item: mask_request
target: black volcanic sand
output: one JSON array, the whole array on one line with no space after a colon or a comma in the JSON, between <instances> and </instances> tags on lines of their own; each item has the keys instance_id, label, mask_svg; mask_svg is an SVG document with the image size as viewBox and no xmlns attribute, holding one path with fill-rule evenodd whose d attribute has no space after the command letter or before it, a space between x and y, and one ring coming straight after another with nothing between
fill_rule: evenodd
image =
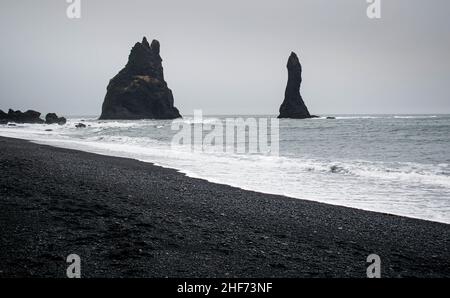
<instances>
[{"instance_id":1,"label":"black volcanic sand","mask_svg":"<svg viewBox=\"0 0 450 298\"><path fill-rule=\"evenodd\" d=\"M82 257L82 277L366 277L367 255L375 253L381 256L383 277L450 277L450 225L407 218L252 192L187 177L176 171L133 160L99 155L39 145L20 140L0 138L0 277L65 277L68 254L76 253Z\"/></svg>"}]
</instances>

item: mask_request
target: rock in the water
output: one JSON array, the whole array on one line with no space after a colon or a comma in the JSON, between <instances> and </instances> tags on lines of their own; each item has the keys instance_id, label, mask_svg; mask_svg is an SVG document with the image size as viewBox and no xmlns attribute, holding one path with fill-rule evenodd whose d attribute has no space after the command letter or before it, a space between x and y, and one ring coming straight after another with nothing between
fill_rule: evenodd
<instances>
[{"instance_id":1,"label":"rock in the water","mask_svg":"<svg viewBox=\"0 0 450 298\"><path fill-rule=\"evenodd\" d=\"M145 36L141 43L136 43L132 49L127 64L109 83L102 108L102 112L100 119L104 120L113 119L125 119L129 120L138 119L173 119L181 117L180 113L174 105L174 101L172 93L164 79L162 63L162 60L159 54L160 49L160 45L157 40L153 40L150 46Z\"/></svg>"},{"instance_id":2,"label":"rock in the water","mask_svg":"<svg viewBox=\"0 0 450 298\"><path fill-rule=\"evenodd\" d=\"M7 114L0 110L0 119L1 123L9 122L22 123L45 123L43 122L45 121L40 118L41 113L31 110L29 110L25 112L21 112L20 110L15 111L11 109L10 108Z\"/></svg>"},{"instance_id":3,"label":"rock in the water","mask_svg":"<svg viewBox=\"0 0 450 298\"><path fill-rule=\"evenodd\" d=\"M7 114L5 113L1 110L0 111L0 124L7 124L9 122L7 118Z\"/></svg>"},{"instance_id":4,"label":"rock in the water","mask_svg":"<svg viewBox=\"0 0 450 298\"><path fill-rule=\"evenodd\" d=\"M285 92L285 97L283 102L279 109L280 114L277 118L286 118L301 119L317 117L310 114L304 102L300 93L300 88L302 80L302 67L296 54L292 52L288 60L287 66L288 72L288 81L287 86Z\"/></svg>"},{"instance_id":5,"label":"rock in the water","mask_svg":"<svg viewBox=\"0 0 450 298\"><path fill-rule=\"evenodd\" d=\"M54 113L48 113L45 118L45 123L48 124L57 124L62 125L66 124L67 121L65 117L59 117Z\"/></svg>"},{"instance_id":6,"label":"rock in the water","mask_svg":"<svg viewBox=\"0 0 450 298\"><path fill-rule=\"evenodd\" d=\"M86 128L86 125L82 123L79 123L74 126L77 128Z\"/></svg>"},{"instance_id":7,"label":"rock in the water","mask_svg":"<svg viewBox=\"0 0 450 298\"><path fill-rule=\"evenodd\" d=\"M332 120L337 118L332 116L331 116L327 116L329 117L326 117L326 119L331 119Z\"/></svg>"},{"instance_id":8,"label":"rock in the water","mask_svg":"<svg viewBox=\"0 0 450 298\"><path fill-rule=\"evenodd\" d=\"M0 120L1 120L5 119L6 121L7 115L7 114L1 110L0 111Z\"/></svg>"}]
</instances>

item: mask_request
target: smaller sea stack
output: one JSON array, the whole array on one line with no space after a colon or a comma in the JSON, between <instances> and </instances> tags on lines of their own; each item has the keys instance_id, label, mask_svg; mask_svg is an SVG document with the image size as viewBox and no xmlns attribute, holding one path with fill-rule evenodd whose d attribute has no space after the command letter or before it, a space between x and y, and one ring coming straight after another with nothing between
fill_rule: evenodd
<instances>
[{"instance_id":1,"label":"smaller sea stack","mask_svg":"<svg viewBox=\"0 0 450 298\"><path fill-rule=\"evenodd\" d=\"M318 117L310 114L304 102L300 93L300 88L302 80L302 67L296 54L297 53L292 52L288 60L287 66L288 72L288 79L287 86L285 92L285 97L283 102L279 109L280 114L277 118L284 118L299 119L313 118Z\"/></svg>"}]
</instances>

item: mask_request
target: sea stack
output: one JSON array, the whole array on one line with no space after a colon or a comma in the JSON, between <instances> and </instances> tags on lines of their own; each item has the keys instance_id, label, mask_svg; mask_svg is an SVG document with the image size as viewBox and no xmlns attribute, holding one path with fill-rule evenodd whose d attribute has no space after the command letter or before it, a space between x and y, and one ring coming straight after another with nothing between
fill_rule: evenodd
<instances>
[{"instance_id":1,"label":"sea stack","mask_svg":"<svg viewBox=\"0 0 450 298\"><path fill-rule=\"evenodd\" d=\"M164 79L162 61L160 54L160 44L157 40L153 40L150 46L145 36L142 41L135 44L131 51L126 65L109 83L102 108L102 112L100 119L106 120L115 119L131 120L144 119L171 119L180 118L181 116L178 110L174 105L174 101L172 93Z\"/></svg>"},{"instance_id":2,"label":"sea stack","mask_svg":"<svg viewBox=\"0 0 450 298\"><path fill-rule=\"evenodd\" d=\"M288 72L288 79L287 86L285 92L285 97L279 111L280 113L279 118L304 119L317 117L310 114L304 102L300 93L300 88L302 80L302 67L296 54L297 53L292 52L288 60L287 66Z\"/></svg>"}]
</instances>

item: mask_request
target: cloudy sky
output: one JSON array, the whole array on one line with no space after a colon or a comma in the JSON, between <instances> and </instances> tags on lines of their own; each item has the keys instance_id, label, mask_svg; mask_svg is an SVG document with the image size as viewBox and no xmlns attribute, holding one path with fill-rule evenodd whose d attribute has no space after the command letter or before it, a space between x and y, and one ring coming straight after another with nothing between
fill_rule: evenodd
<instances>
[{"instance_id":1,"label":"cloudy sky","mask_svg":"<svg viewBox=\"0 0 450 298\"><path fill-rule=\"evenodd\" d=\"M287 77L286 62L291 50L298 54L303 65L302 94L312 113L319 114L384 113L450 113L450 19L450 0L382 0L381 20L369 19L366 14L367 0L163 0L81 0L81 19L70 19L66 16L67 0L1 0L0 5L0 109L35 109L44 112L54 111L66 115L99 115L108 82L126 63L130 48L144 36L160 41L166 80L173 91L176 105L184 115L192 114L193 109L201 109L208 114L276 114L282 101Z\"/></svg>"}]
</instances>

